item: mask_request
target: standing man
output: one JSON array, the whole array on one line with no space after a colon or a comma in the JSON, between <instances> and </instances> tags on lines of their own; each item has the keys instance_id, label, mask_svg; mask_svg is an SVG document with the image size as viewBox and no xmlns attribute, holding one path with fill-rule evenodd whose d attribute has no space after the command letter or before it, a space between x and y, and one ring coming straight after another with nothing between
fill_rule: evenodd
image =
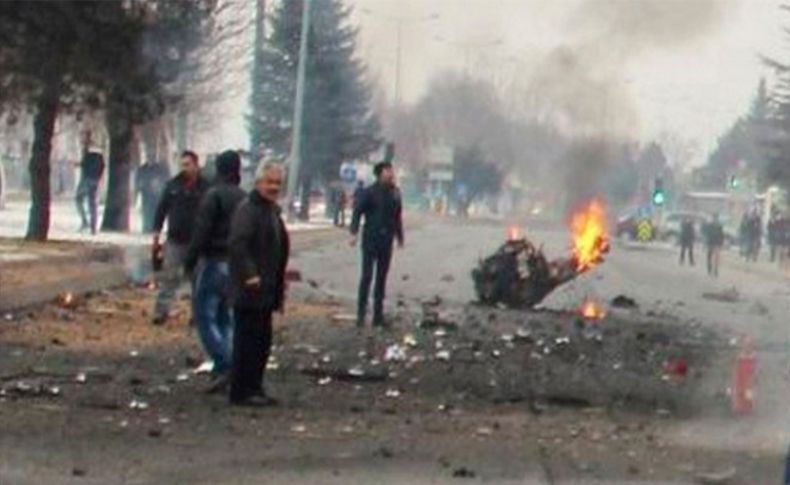
<instances>
[{"instance_id":1,"label":"standing man","mask_svg":"<svg viewBox=\"0 0 790 485\"><path fill-rule=\"evenodd\" d=\"M191 239L196 220L197 208L209 184L200 174L198 157L194 152L186 150L181 155L181 172L167 183L157 206L154 222L153 253L164 252L164 266L159 280L160 290L155 304L153 324L162 325L167 321L172 301L182 281L182 270L188 246ZM168 224L167 240L163 248L159 237L166 219Z\"/></svg>"},{"instance_id":2,"label":"standing man","mask_svg":"<svg viewBox=\"0 0 790 485\"><path fill-rule=\"evenodd\" d=\"M81 218L81 225L80 232L90 229L91 234L95 235L97 226L97 214L98 210L97 201L97 192L105 166L104 158L100 153L89 151L84 154L80 164L81 173L76 192L75 200L78 212ZM87 199L89 218L86 214L85 207L86 199Z\"/></svg>"},{"instance_id":3,"label":"standing man","mask_svg":"<svg viewBox=\"0 0 790 485\"><path fill-rule=\"evenodd\" d=\"M194 231L184 262L185 273L189 275L195 274L195 289L193 297L193 313L202 345L213 363L212 373L215 378L208 392L218 392L227 387L232 359L232 333L233 326L232 311L228 296L229 281L228 242L231 220L236 208L245 196L245 192L239 188L241 177L241 161L238 152L229 150L222 153L216 158L216 178L214 186L206 193L198 209Z\"/></svg>"},{"instance_id":4,"label":"standing man","mask_svg":"<svg viewBox=\"0 0 790 485\"><path fill-rule=\"evenodd\" d=\"M680 240L681 251L680 256L680 265L685 264L685 257L688 252L688 254L690 265L694 267L694 245L696 237L694 224L690 217L685 217L681 225L679 238Z\"/></svg>"},{"instance_id":5,"label":"standing man","mask_svg":"<svg viewBox=\"0 0 790 485\"><path fill-rule=\"evenodd\" d=\"M361 217L365 218L362 241L362 270L358 293L357 326L362 328L364 325L374 267L376 275L374 291L374 305L373 326L384 326L383 303L385 298L387 277L392 255L393 241L397 240L398 246L402 247L404 243L402 220L402 207L400 191L395 184L394 171L391 162L380 162L374 167L375 183L363 190L355 204L350 230L352 236L351 245L356 246Z\"/></svg>"},{"instance_id":6,"label":"standing man","mask_svg":"<svg viewBox=\"0 0 790 485\"><path fill-rule=\"evenodd\" d=\"M162 162L147 161L137 169L135 179L135 197L139 194L141 202L142 226L142 232L147 234L153 232L154 228L154 223L157 205L165 185L170 177L170 172L166 163Z\"/></svg>"},{"instance_id":7,"label":"standing man","mask_svg":"<svg viewBox=\"0 0 790 485\"><path fill-rule=\"evenodd\" d=\"M707 269L709 276L718 277L721 251L724 243L724 233L722 225L720 222L718 214L715 214L712 221L707 225L705 233L707 252Z\"/></svg>"},{"instance_id":8,"label":"standing man","mask_svg":"<svg viewBox=\"0 0 790 485\"><path fill-rule=\"evenodd\" d=\"M363 180L358 180L356 186L352 195L352 204L355 208L357 204L360 199L361 199L365 189Z\"/></svg>"},{"instance_id":9,"label":"standing man","mask_svg":"<svg viewBox=\"0 0 790 485\"><path fill-rule=\"evenodd\" d=\"M289 237L277 202L282 187L283 171L279 164L263 164L256 170L255 187L246 199L242 201L235 212L231 223L229 243L231 284L234 303L234 317L235 321L232 368L230 383L230 403L236 405L265 406L276 405L277 401L266 395L263 385L264 371L269 357L272 341L272 312L283 311L285 296L285 272L289 256Z\"/></svg>"}]
</instances>

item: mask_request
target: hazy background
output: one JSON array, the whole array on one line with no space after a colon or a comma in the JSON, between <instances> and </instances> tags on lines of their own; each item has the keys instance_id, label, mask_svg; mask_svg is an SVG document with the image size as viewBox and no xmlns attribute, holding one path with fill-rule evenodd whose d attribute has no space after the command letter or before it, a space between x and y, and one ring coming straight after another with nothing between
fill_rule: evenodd
<instances>
[{"instance_id":1,"label":"hazy background","mask_svg":"<svg viewBox=\"0 0 790 485\"><path fill-rule=\"evenodd\" d=\"M701 164L718 136L747 109L761 76L771 77L758 56L775 54L781 47L779 1L773 0L359 0L352 2L360 29L360 52L386 99L394 101L398 17L401 21L401 98L406 104L418 100L432 75L449 67L467 70L471 75L493 81L513 102L513 109L523 109L527 117L531 106L518 98L530 86L540 83L540 97L561 103L562 98L587 100L570 114L574 120L603 124L607 131L625 132L642 142L669 134L682 137L697 146L693 164Z\"/></svg>"}]
</instances>

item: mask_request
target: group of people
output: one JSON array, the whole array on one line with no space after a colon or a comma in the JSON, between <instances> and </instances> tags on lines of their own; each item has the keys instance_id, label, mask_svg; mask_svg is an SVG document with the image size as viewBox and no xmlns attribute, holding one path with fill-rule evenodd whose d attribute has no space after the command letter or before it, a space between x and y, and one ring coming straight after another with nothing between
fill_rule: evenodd
<instances>
[{"instance_id":1,"label":"group of people","mask_svg":"<svg viewBox=\"0 0 790 485\"><path fill-rule=\"evenodd\" d=\"M710 221L703 224L701 230L706 250L706 259L708 276L718 277L721 258L721 252L725 241L724 230L719 218L718 214L715 214ZM681 223L679 239L681 249L679 261L681 265L685 264L687 256L691 266L694 266L694 248L697 236L697 230L692 218L686 216Z\"/></svg>"},{"instance_id":2,"label":"group of people","mask_svg":"<svg viewBox=\"0 0 790 485\"><path fill-rule=\"evenodd\" d=\"M239 405L267 406L277 403L264 389L263 378L272 343L272 314L283 311L286 291L286 272L290 251L289 235L278 204L284 175L281 165L273 163L262 164L255 173L255 187L248 195L240 188L241 162L237 151L225 151L216 158L216 180L210 184L200 173L198 155L186 150L181 157L181 171L164 185L153 218L152 259L155 267L162 267L158 274L159 292L156 299L153 323L162 326L168 319L173 298L182 282L187 279L192 287L192 314L202 346L213 363L211 383L207 391L213 393L228 392L231 404ZM377 182L360 192L355 202L351 228L351 244L356 245L362 218L362 274L360 280L357 325L364 326L370 287L375 272L373 325L385 325L383 306L386 289L386 281L394 243L403 244L400 194L395 184L392 164L382 161L374 167ZM167 221L166 241L160 235Z\"/></svg>"}]
</instances>

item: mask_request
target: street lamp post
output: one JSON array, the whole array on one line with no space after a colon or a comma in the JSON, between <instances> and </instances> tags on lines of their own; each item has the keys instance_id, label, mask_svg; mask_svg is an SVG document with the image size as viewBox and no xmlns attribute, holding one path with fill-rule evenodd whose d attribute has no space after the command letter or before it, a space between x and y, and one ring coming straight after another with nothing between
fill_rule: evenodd
<instances>
[{"instance_id":1,"label":"street lamp post","mask_svg":"<svg viewBox=\"0 0 790 485\"><path fill-rule=\"evenodd\" d=\"M414 24L431 21L438 19L440 14L434 13L424 17L406 17L384 14L380 14L367 8L363 8L359 11L371 16L378 16L385 20L395 23L396 29L396 60L394 80L394 91L393 96L395 105L399 106L401 99L402 69L402 37L403 25L406 23L412 23Z\"/></svg>"},{"instance_id":2,"label":"street lamp post","mask_svg":"<svg viewBox=\"0 0 790 485\"><path fill-rule=\"evenodd\" d=\"M303 7L300 38L299 57L297 69L297 77L291 143L288 167L288 180L286 196L288 218L292 221L295 216L295 201L298 188L300 166L302 155L302 130L304 111L304 98L307 57L308 36L310 25L310 14L311 0L303 0Z\"/></svg>"}]
</instances>

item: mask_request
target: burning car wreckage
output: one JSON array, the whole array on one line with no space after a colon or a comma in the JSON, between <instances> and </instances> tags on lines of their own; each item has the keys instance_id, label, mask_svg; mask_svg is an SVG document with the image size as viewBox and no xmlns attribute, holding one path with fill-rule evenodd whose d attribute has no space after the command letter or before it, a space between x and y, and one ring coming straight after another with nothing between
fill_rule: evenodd
<instances>
[{"instance_id":1,"label":"burning car wreckage","mask_svg":"<svg viewBox=\"0 0 790 485\"><path fill-rule=\"evenodd\" d=\"M602 262L610 247L606 233L605 212L603 205L596 200L574 215L571 221L571 228L573 235L573 252L571 256L550 261L545 257L541 248L536 246L526 238L513 233L509 234L508 240L493 254L479 261L478 266L471 272L479 302L488 305L502 304L510 308L525 309L536 306L558 287L574 279Z\"/></svg>"}]
</instances>

